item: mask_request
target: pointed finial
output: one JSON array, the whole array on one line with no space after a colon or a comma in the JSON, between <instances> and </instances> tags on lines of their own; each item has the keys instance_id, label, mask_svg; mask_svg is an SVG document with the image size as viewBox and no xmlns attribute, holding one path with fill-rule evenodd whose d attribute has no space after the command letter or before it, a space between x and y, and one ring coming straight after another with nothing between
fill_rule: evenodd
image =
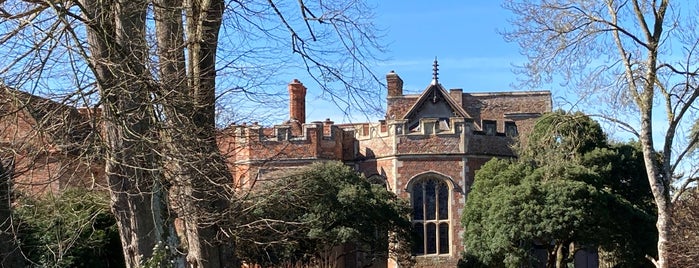
<instances>
[{"instance_id":1,"label":"pointed finial","mask_svg":"<svg viewBox=\"0 0 699 268\"><path fill-rule=\"evenodd\" d=\"M438 75L439 67L438 69L439 64L438 63L437 58L436 56L433 65L433 77L432 84L435 85L438 83Z\"/></svg>"}]
</instances>

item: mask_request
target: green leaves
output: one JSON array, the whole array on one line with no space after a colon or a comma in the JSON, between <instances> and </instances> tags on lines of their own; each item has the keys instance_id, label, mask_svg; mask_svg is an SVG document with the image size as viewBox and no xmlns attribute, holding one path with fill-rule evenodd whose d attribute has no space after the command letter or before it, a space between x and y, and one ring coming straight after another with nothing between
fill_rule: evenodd
<instances>
[{"instance_id":1,"label":"green leaves","mask_svg":"<svg viewBox=\"0 0 699 268\"><path fill-rule=\"evenodd\" d=\"M35 198L24 197L19 200L19 206L15 211L20 223L19 231L22 251L33 265L41 267L116 267L123 266L124 262L115 219L109 210L108 199L105 193L93 192L82 189L70 189L57 196L51 195Z\"/></svg>"},{"instance_id":2,"label":"green leaves","mask_svg":"<svg viewBox=\"0 0 699 268\"><path fill-rule=\"evenodd\" d=\"M619 144L609 145L598 124L582 114L567 114L559 111L542 117L537 123L531 136L521 144L521 157L516 160L506 160L494 159L486 163L477 173L466 203L462 220L465 229L464 240L467 254L486 264L504 263L508 267L530 266L539 261L534 256L534 247L548 250L549 263L559 260L565 262L572 261L571 251L555 251L560 247L574 249L583 246L599 247L615 258L614 263L632 266L645 265L643 254L653 250L653 213L650 193L642 167L643 161L637 144Z\"/></svg>"},{"instance_id":3,"label":"green leaves","mask_svg":"<svg viewBox=\"0 0 699 268\"><path fill-rule=\"evenodd\" d=\"M299 171L290 173L261 186L245 201L250 208L249 212L242 220L249 229L240 230L238 237L239 256L246 261L263 265L278 265L298 262L305 263L316 261L335 246L350 244L358 251L366 254L368 260L388 255L389 241L386 234L394 234L391 238L406 244L406 248L410 249L410 223L407 218L410 209L404 201L400 200L383 186L370 184L365 178L340 162L330 162L312 165Z\"/></svg>"},{"instance_id":4,"label":"green leaves","mask_svg":"<svg viewBox=\"0 0 699 268\"><path fill-rule=\"evenodd\" d=\"M529 159L535 161L540 165L545 165L552 162L564 161L568 161L597 148L606 146L606 136L598 123L581 113L567 113L559 110L554 112L546 114L538 119L531 133L521 145L519 149L520 157Z\"/></svg>"}]
</instances>

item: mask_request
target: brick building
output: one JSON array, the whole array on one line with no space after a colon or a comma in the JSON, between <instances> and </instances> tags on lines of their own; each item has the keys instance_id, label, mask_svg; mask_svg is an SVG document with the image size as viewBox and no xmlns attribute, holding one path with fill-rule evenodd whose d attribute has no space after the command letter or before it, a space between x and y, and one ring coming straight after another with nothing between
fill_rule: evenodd
<instances>
[{"instance_id":1,"label":"brick building","mask_svg":"<svg viewBox=\"0 0 699 268\"><path fill-rule=\"evenodd\" d=\"M387 113L384 120L368 123L336 124L329 119L306 123L304 98L307 90L297 79L288 85L290 97L290 120L284 123L267 128L257 125L235 125L223 130L219 140L222 151L228 154L238 187L250 186L272 176L267 175L287 169L304 166L317 161L338 160L354 167L374 182L381 183L400 197L411 200L413 208L412 220L415 228L424 240L414 250L419 267L455 267L463 249L462 242L463 230L460 223L461 214L476 170L492 157L513 157L514 153L510 148L515 136L529 133L535 119L552 109L551 93L547 91L502 92L494 93L464 93L462 89L446 90L438 80L435 62L435 74L433 79L421 94L403 94L402 80L393 70L386 75L388 88L387 101ZM389 260L387 265L392 268L396 264Z\"/></svg>"},{"instance_id":2,"label":"brick building","mask_svg":"<svg viewBox=\"0 0 699 268\"><path fill-rule=\"evenodd\" d=\"M77 108L9 88L0 86L0 164L11 174L16 189L26 193L37 193L58 192L68 186L91 188L104 181L104 167L98 143L99 139L94 127L97 123L95 115L85 108Z\"/></svg>"},{"instance_id":3,"label":"brick building","mask_svg":"<svg viewBox=\"0 0 699 268\"><path fill-rule=\"evenodd\" d=\"M229 160L236 187L249 187L275 173L321 161L338 160L350 165L373 181L382 184L402 198L410 200L413 207L412 219L415 228L423 239L414 251L419 267L454 267L463 252L460 216L476 170L492 157L514 157L510 147L515 137L529 132L536 118L552 109L551 93L547 91L532 91L485 93L466 93L461 89L446 90L438 80L435 62L435 74L421 94L403 94L403 81L393 70L386 75L387 89L387 112L384 120L365 123L336 124L330 120L306 122L305 109L306 87L296 79L289 84L290 110L289 121L268 128L257 124L247 125L233 125L221 130L218 138L220 149ZM0 126L3 130L0 140L2 148L13 148L16 183L31 191L58 191L65 185L79 185L90 187L103 176L103 165L94 152L90 152L97 118L88 109L79 109L8 89L2 89L4 97L0 106L3 115ZM389 259L383 266L394 267L394 263Z\"/></svg>"}]
</instances>

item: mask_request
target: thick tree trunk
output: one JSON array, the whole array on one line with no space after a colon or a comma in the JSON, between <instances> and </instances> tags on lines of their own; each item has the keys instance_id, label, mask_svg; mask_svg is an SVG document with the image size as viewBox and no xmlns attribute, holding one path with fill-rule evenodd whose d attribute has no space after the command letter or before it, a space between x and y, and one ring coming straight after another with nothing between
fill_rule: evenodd
<instances>
[{"instance_id":1,"label":"thick tree trunk","mask_svg":"<svg viewBox=\"0 0 699 268\"><path fill-rule=\"evenodd\" d=\"M556 246L556 253L555 268L564 268L565 263L564 260L565 260L564 255L563 245L561 244L557 245Z\"/></svg>"},{"instance_id":2,"label":"thick tree trunk","mask_svg":"<svg viewBox=\"0 0 699 268\"><path fill-rule=\"evenodd\" d=\"M205 158L199 158L197 169L205 171L204 176L195 177L190 179L191 183L188 190L192 192L190 205L199 211L185 222L188 230L187 237L189 247L188 258L192 266L202 267L202 260L209 261L206 267L235 267L239 266L233 255L234 241L222 231L227 228L231 219L230 206L233 195L231 188L232 179L224 158L220 153L215 137L215 103L216 51L225 3L221 0L201 1L203 2L188 0L187 20L189 41L189 84L191 88L191 97L194 102L193 124L195 130L193 134L200 143L194 144L192 150L200 153Z\"/></svg>"},{"instance_id":3,"label":"thick tree trunk","mask_svg":"<svg viewBox=\"0 0 699 268\"><path fill-rule=\"evenodd\" d=\"M214 107L215 109L215 57L224 4L223 1L187 1L183 6L181 0L158 0L156 6L156 34L158 42L161 83L160 89L167 127L164 133L168 171L165 175L173 185L173 202L179 217L184 221L187 246L187 261L189 267L238 267L233 253L234 241L222 231L230 225L230 204L233 194L230 190L231 178L227 165L217 146ZM186 13L188 63L185 67L182 12Z\"/></svg>"},{"instance_id":4,"label":"thick tree trunk","mask_svg":"<svg viewBox=\"0 0 699 268\"><path fill-rule=\"evenodd\" d=\"M103 111L103 126L102 135L106 141L106 175L110 190L112 209L116 217L127 267L139 267L153 255L156 245L173 239L167 235L172 229L173 223L166 205L166 193L160 171L161 161L157 153L158 137L156 122L149 89L149 74L144 64L147 51L145 43L145 29L146 1L123 0L119 1L103 1L85 0L81 2L84 7L87 24L88 42L91 53L91 62L101 96Z\"/></svg>"}]
</instances>

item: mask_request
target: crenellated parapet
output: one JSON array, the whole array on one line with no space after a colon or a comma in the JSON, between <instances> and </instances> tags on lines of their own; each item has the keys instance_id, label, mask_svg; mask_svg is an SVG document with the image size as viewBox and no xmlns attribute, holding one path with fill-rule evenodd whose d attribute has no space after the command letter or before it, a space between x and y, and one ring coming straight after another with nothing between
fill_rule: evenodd
<instances>
[{"instance_id":1,"label":"crenellated parapet","mask_svg":"<svg viewBox=\"0 0 699 268\"><path fill-rule=\"evenodd\" d=\"M331 159L338 160L342 159L342 131L330 121L325 122L317 121L307 124L300 125L301 135L294 135L293 126L288 124L275 125L271 127L264 127L258 124L248 125L234 125L227 128L219 138L219 142L228 151L232 151L236 162L263 161L278 159Z\"/></svg>"},{"instance_id":2,"label":"crenellated parapet","mask_svg":"<svg viewBox=\"0 0 699 268\"><path fill-rule=\"evenodd\" d=\"M438 118L421 118L417 125L396 124L396 131L397 135L395 147L395 153L400 155L413 154L463 154L467 152L469 137L472 129L470 120L459 117L452 117L448 119Z\"/></svg>"},{"instance_id":3,"label":"crenellated parapet","mask_svg":"<svg viewBox=\"0 0 699 268\"><path fill-rule=\"evenodd\" d=\"M450 135L466 133L473 129L471 120L458 117L453 117L448 119L432 118L420 118L419 124L411 127L407 125L408 120L381 120L376 123L367 123L355 124L344 127L345 131L352 131L356 139L361 141L376 138L385 138L391 136L400 136L405 135L418 136L441 135Z\"/></svg>"},{"instance_id":4,"label":"crenellated parapet","mask_svg":"<svg viewBox=\"0 0 699 268\"><path fill-rule=\"evenodd\" d=\"M460 117L445 118L421 118L417 125L409 126L407 120L391 120L374 123L356 124L344 130L352 129L358 144L357 158L363 159L395 155L416 154L463 154L467 152L469 137L473 131L473 123L468 119Z\"/></svg>"}]
</instances>

